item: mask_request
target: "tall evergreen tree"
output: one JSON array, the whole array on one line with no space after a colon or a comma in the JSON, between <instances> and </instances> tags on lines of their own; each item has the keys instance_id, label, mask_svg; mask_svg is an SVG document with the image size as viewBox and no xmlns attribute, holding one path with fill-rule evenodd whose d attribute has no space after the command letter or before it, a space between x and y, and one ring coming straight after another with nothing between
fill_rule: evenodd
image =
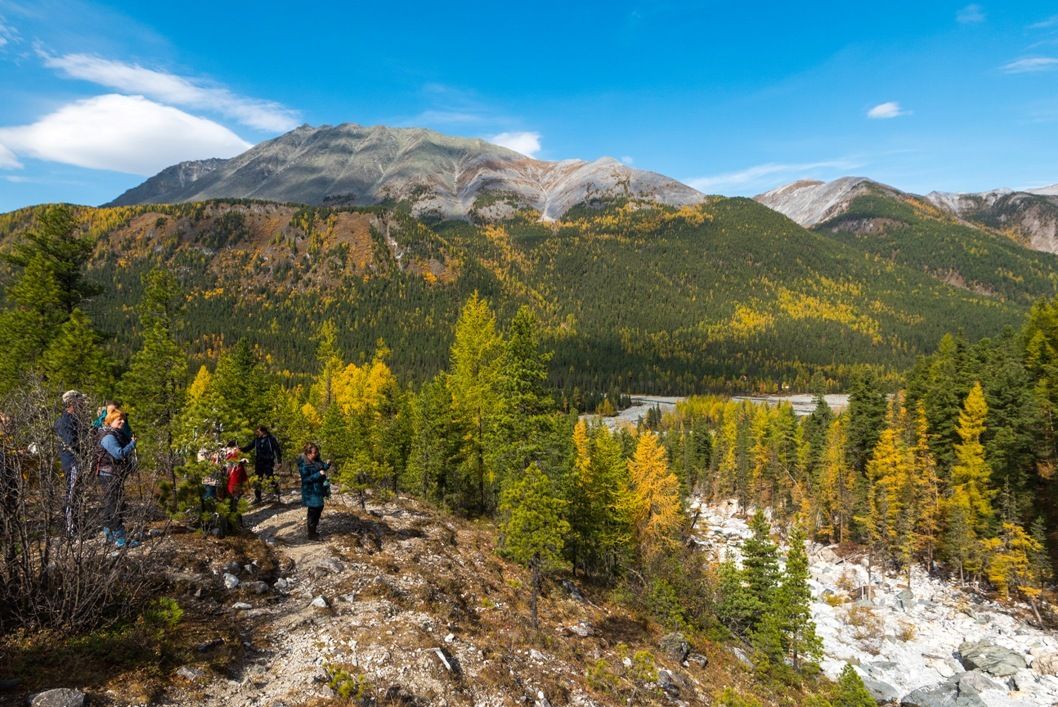
<instances>
[{"instance_id":1,"label":"tall evergreen tree","mask_svg":"<svg viewBox=\"0 0 1058 707\"><path fill-rule=\"evenodd\" d=\"M561 554L565 537L569 530L569 526L565 519L565 503L554 490L552 482L536 464L531 464L520 479L515 480L504 492L500 507L502 519L501 532L502 541L501 550L502 554L530 569L532 574L530 604L531 615L534 626L538 625L537 601L541 590L543 576L562 567L563 562Z\"/></svg>"},{"instance_id":2,"label":"tall evergreen tree","mask_svg":"<svg viewBox=\"0 0 1058 707\"><path fill-rule=\"evenodd\" d=\"M813 664L822 658L823 651L822 642L817 633L811 612L811 593L808 583L810 577L808 558L805 548L805 532L796 524L790 535L785 567L777 593L777 609L782 618L783 640L786 655L790 657L794 670L801 670L805 662Z\"/></svg>"},{"instance_id":3,"label":"tall evergreen tree","mask_svg":"<svg viewBox=\"0 0 1058 707\"><path fill-rule=\"evenodd\" d=\"M859 472L864 473L872 451L884 426L887 406L886 398L875 375L869 371L855 378L851 385L847 412L848 420L846 425L847 449L849 464Z\"/></svg>"},{"instance_id":4,"label":"tall evergreen tree","mask_svg":"<svg viewBox=\"0 0 1058 707\"><path fill-rule=\"evenodd\" d=\"M176 438L175 422L184 402L188 371L187 356L176 341L183 309L179 288L174 277L168 271L157 269L149 272L143 279L144 293L138 309L142 345L132 356L128 370L122 378L119 389L123 404L136 424L139 452L142 458L154 460L160 470L172 476L179 459L175 456Z\"/></svg>"},{"instance_id":5,"label":"tall evergreen tree","mask_svg":"<svg viewBox=\"0 0 1058 707\"><path fill-rule=\"evenodd\" d=\"M488 464L487 440L496 421L496 414L500 404L500 376L504 353L504 343L496 329L495 317L488 303L475 292L465 305L456 326L451 352L451 371L448 378L454 409L463 419L465 427L464 450L462 454L464 476L466 480L467 509L479 513L486 513L492 510L496 470Z\"/></svg>"},{"instance_id":6,"label":"tall evergreen tree","mask_svg":"<svg viewBox=\"0 0 1058 707\"><path fill-rule=\"evenodd\" d=\"M112 390L114 364L104 349L98 335L91 326L89 319L79 308L75 308L68 319L61 325L41 356L39 368L49 386L57 391L78 387L100 399Z\"/></svg>"}]
</instances>

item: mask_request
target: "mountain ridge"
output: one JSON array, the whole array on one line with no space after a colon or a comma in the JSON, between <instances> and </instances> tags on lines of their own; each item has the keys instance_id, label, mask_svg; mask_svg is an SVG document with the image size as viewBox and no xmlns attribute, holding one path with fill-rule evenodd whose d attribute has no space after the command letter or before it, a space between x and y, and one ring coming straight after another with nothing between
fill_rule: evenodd
<instances>
[{"instance_id":1,"label":"mountain ridge","mask_svg":"<svg viewBox=\"0 0 1058 707\"><path fill-rule=\"evenodd\" d=\"M480 139L448 136L423 128L394 128L346 123L335 126L302 126L276 138L264 142L231 159L185 162L168 168L116 198L106 206L197 201L221 198L250 199L288 203L365 206L392 201L409 202L415 216L434 215L444 218L466 218L476 211L486 218L505 218L526 207L538 211L543 221L559 218L576 204L599 199L622 198L641 199L672 206L698 204L706 197L692 188L664 175L629 167L614 159L541 161Z\"/></svg>"}]
</instances>

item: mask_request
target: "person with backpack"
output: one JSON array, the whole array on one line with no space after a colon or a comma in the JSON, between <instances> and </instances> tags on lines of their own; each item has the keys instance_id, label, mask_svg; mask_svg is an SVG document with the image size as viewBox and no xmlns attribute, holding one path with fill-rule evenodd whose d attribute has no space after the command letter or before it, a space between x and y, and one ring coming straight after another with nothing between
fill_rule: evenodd
<instances>
[{"instance_id":1,"label":"person with backpack","mask_svg":"<svg viewBox=\"0 0 1058 707\"><path fill-rule=\"evenodd\" d=\"M136 440L133 436L125 445L120 444L124 437L124 431L127 421L125 413L115 410L106 416L96 452L96 471L103 493L103 532L108 542L113 542L117 548L136 547L138 542L127 538L123 520L123 488L125 479L131 468L130 458L136 446Z\"/></svg>"},{"instance_id":2,"label":"person with backpack","mask_svg":"<svg viewBox=\"0 0 1058 707\"><path fill-rule=\"evenodd\" d=\"M66 481L66 490L64 500L64 514L67 537L74 538L78 530L78 513L83 483L81 476L81 461L86 432L81 420L81 412L85 396L77 390L68 390L62 396L64 411L54 425L54 430L59 440L60 462Z\"/></svg>"},{"instance_id":3,"label":"person with backpack","mask_svg":"<svg viewBox=\"0 0 1058 707\"><path fill-rule=\"evenodd\" d=\"M325 500L330 494L330 483L326 473L330 467L330 461L320 461L320 453L319 448L316 444L310 443L304 446L302 455L297 459L301 481L302 502L307 507L307 536L309 540L319 540L318 526L322 513Z\"/></svg>"},{"instance_id":4,"label":"person with backpack","mask_svg":"<svg viewBox=\"0 0 1058 707\"><path fill-rule=\"evenodd\" d=\"M255 504L260 504L262 500L262 488L267 485L269 494L274 494L279 501L279 488L275 475L275 466L282 461L282 450L278 441L265 425L257 426L254 439L247 445L239 448L243 453L254 451L254 474L256 478L254 485Z\"/></svg>"}]
</instances>

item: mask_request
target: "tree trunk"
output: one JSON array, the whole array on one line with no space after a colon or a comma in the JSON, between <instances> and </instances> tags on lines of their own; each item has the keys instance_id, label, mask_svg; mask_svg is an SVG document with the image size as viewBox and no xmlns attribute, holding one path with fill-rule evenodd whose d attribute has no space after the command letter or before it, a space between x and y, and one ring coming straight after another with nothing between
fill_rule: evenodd
<instances>
[{"instance_id":1,"label":"tree trunk","mask_svg":"<svg viewBox=\"0 0 1058 707\"><path fill-rule=\"evenodd\" d=\"M535 557L531 563L532 579L532 588L530 600L530 606L533 628L539 628L537 605L541 586L541 575L538 557Z\"/></svg>"}]
</instances>

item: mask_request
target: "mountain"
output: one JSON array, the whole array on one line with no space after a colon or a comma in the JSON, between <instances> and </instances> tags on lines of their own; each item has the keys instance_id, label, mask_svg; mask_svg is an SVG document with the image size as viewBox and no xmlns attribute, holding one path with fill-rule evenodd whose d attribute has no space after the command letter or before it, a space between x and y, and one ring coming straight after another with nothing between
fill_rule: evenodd
<instances>
[{"instance_id":1,"label":"mountain","mask_svg":"<svg viewBox=\"0 0 1058 707\"><path fill-rule=\"evenodd\" d=\"M956 213L956 205L964 203L952 195L921 197L863 178L849 177L829 182L797 182L756 197L757 201L820 233L876 257L921 271L947 284L991 297L1028 304L1036 297L1048 295L1058 283L1058 258L1049 252L1038 252L1021 244L1020 239L984 222L979 210L973 221ZM1032 200L1046 200L1044 196L1019 194Z\"/></svg>"},{"instance_id":2,"label":"mountain","mask_svg":"<svg viewBox=\"0 0 1058 707\"><path fill-rule=\"evenodd\" d=\"M932 192L926 197L933 203L966 221L998 231L1033 249L1054 253L1058 253L1058 184L1050 187L1024 191L996 190L988 192L961 194Z\"/></svg>"},{"instance_id":3,"label":"mountain","mask_svg":"<svg viewBox=\"0 0 1058 707\"><path fill-rule=\"evenodd\" d=\"M174 203L223 198L250 199L317 205L368 205L400 201L411 202L413 214L445 218L464 218L471 215L489 218L506 217L525 207L538 212L545 220L559 218L573 205L593 200L622 197L648 200L675 206L698 203L705 197L690 187L656 173L634 169L608 157L590 162L575 160L550 162L533 159L483 140L447 136L425 129L344 124L336 126L302 127L258 145L232 159L180 163L165 170L110 202L112 206L154 203Z\"/></svg>"},{"instance_id":4,"label":"mountain","mask_svg":"<svg viewBox=\"0 0 1058 707\"><path fill-rule=\"evenodd\" d=\"M552 379L566 391L635 390L677 394L709 390L774 390L781 384L812 391L840 388L856 370L868 367L891 377L934 348L944 333L958 327L971 339L992 335L1020 321L1033 299L1056 293L1055 283L1034 270L1033 258L1055 259L988 235L1027 258L1008 262L1013 279L1003 289L957 286L924 270L870 252L854 239L808 230L751 199L711 197L700 204L678 208L619 200L576 206L555 222L541 222L536 214L522 213L501 222L416 220L405 208L304 206L253 201L216 201L79 210L79 217L98 241L89 276L115 295L92 302L91 317L107 334L121 359L136 343L134 304L142 294L141 277L149 268L162 267L176 273L186 293L187 318L183 338L197 363L211 361L223 345L245 336L260 346L274 365L296 383L315 367L315 333L322 321L333 320L349 358L372 352L381 337L390 351L390 364L403 380L422 382L446 365L454 323L465 300L476 290L491 301L502 323L524 304L537 313L545 345L554 351ZM0 241L5 247L31 227L35 209L0 216Z\"/></svg>"},{"instance_id":5,"label":"mountain","mask_svg":"<svg viewBox=\"0 0 1058 707\"><path fill-rule=\"evenodd\" d=\"M1021 191L1002 189L978 193L960 193L932 192L924 197L903 192L892 187L860 177L845 177L829 182L797 181L757 196L755 200L788 216L803 226L811 228L846 215L856 198L869 194L876 196L883 195L894 201L915 205L921 215L940 221L956 221L1003 236L1034 250L1058 254L1058 185ZM929 204L941 212L930 214ZM859 226L867 226L866 221Z\"/></svg>"}]
</instances>

